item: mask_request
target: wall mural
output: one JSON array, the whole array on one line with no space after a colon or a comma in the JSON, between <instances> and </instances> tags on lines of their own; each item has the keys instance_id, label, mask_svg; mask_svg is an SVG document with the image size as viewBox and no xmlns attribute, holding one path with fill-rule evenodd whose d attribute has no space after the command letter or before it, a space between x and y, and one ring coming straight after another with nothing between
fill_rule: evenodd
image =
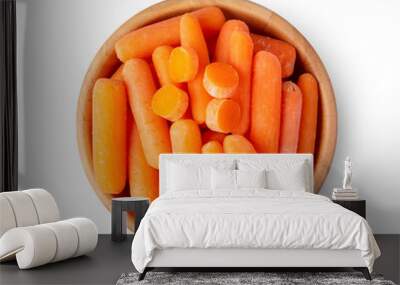
<instances>
[{"instance_id":1,"label":"wall mural","mask_svg":"<svg viewBox=\"0 0 400 285\"><path fill-rule=\"evenodd\" d=\"M311 46L305 40L304 56L299 55L295 42L290 43L277 37L279 29L286 30L293 27L277 15L281 23L270 23L270 32L261 30L250 20L246 21L247 14L227 19L224 12L238 8L226 1L224 10L213 6L203 7L200 0L197 7L184 7L173 2L167 1L152 7L154 12L158 9L161 20L156 19L150 24L144 20L147 10L133 17L111 36L93 60L83 84L78 109L78 139L82 160L90 181L102 200L108 207L111 196L146 196L152 200L158 197L158 155L162 153L316 153L316 164L322 163L318 188L324 179L333 154L336 137L336 113L333 94L327 74ZM167 7L176 5L177 16L165 19ZM289 30L287 39L302 37L298 32ZM266 15L276 14L264 8L256 7ZM324 115L331 116L330 124L325 124ZM243 5L254 6L251 2L243 1ZM333 137L328 141L323 139L327 134Z\"/></svg>"}]
</instances>

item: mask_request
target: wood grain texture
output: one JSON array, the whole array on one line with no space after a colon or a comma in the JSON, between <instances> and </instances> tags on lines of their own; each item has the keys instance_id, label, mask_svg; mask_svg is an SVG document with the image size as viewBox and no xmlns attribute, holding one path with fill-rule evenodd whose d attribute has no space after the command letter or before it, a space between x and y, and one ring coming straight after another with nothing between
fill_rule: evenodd
<instances>
[{"instance_id":1,"label":"wood grain texture","mask_svg":"<svg viewBox=\"0 0 400 285\"><path fill-rule=\"evenodd\" d=\"M244 0L191 0L187 1L175 0L168 0L152 6L142 11L131 18L112 34L99 50L95 56L87 72L82 85L78 102L76 117L77 137L80 156L87 177L94 190L106 208L110 210L112 195L103 194L97 185L93 175L91 138L92 128L92 90L95 82L98 78L110 76L117 68L120 63L115 54L114 47L117 40L127 33L140 27L199 8L212 5L220 7L223 11L227 19L232 18L243 20L250 26L251 30L261 34L265 34L285 41L295 46L302 71L312 73L318 81L320 94L318 128L317 134L314 176L315 186L315 191L318 192L329 170L335 150L337 131L337 116L334 92L327 72L317 53L300 32L283 18L263 6Z\"/></svg>"}]
</instances>

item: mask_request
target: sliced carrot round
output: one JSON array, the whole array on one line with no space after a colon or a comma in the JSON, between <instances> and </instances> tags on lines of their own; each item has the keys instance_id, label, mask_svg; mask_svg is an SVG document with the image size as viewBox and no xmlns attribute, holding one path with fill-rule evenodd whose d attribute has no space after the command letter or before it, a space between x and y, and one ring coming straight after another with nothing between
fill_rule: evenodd
<instances>
[{"instance_id":1,"label":"sliced carrot round","mask_svg":"<svg viewBox=\"0 0 400 285\"><path fill-rule=\"evenodd\" d=\"M213 99L207 104L206 117L206 124L209 129L218 132L223 133L227 133L231 132L234 128L240 121L241 116L241 112L239 104L233 100L229 99Z\"/></svg>"},{"instance_id":2,"label":"sliced carrot round","mask_svg":"<svg viewBox=\"0 0 400 285\"><path fill-rule=\"evenodd\" d=\"M239 83L239 76L237 72L234 67L228 64L220 62L215 62L206 66L204 75L203 82L204 87L210 95L216 98L231 98Z\"/></svg>"},{"instance_id":3,"label":"sliced carrot round","mask_svg":"<svg viewBox=\"0 0 400 285\"><path fill-rule=\"evenodd\" d=\"M168 84L157 90L157 92L153 95L152 102L152 109L154 113L166 119L171 121L175 121L181 118L185 113L188 107L189 103L189 99L187 93L179 88L172 84Z\"/></svg>"},{"instance_id":4,"label":"sliced carrot round","mask_svg":"<svg viewBox=\"0 0 400 285\"><path fill-rule=\"evenodd\" d=\"M175 47L171 52L168 62L168 67L169 75L172 81L177 83L190 81L194 79L198 71L199 65L199 60L198 56L196 52L193 48L187 47Z\"/></svg>"},{"instance_id":5,"label":"sliced carrot round","mask_svg":"<svg viewBox=\"0 0 400 285\"><path fill-rule=\"evenodd\" d=\"M210 141L208 142L202 146L201 152L204 154L209 153L209 154L216 153L223 153L223 148L220 142L216 141Z\"/></svg>"},{"instance_id":6,"label":"sliced carrot round","mask_svg":"<svg viewBox=\"0 0 400 285\"><path fill-rule=\"evenodd\" d=\"M225 137L223 144L223 149L225 153L256 153L255 149L249 140L247 140L244 136L240 135L229 135Z\"/></svg>"}]
</instances>

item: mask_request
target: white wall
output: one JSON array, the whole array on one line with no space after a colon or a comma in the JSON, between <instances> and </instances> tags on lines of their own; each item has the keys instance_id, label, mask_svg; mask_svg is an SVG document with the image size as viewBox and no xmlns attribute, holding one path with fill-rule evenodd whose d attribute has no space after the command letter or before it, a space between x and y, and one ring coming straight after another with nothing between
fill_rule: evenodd
<instances>
[{"instance_id":1,"label":"white wall","mask_svg":"<svg viewBox=\"0 0 400 285\"><path fill-rule=\"evenodd\" d=\"M259 0L258 2L272 9L295 25L311 42L323 60L331 77L336 93L339 121L339 131L337 149L332 168L321 193L328 196L333 186L341 183L343 161L346 155L351 155L354 161L354 184L360 188L362 197L367 199L367 213L369 221L375 233L400 233L400 86L398 82L400 58L399 16L400 4L395 0L386 1L340 0L329 1L307 0ZM110 217L92 191L81 166L77 148L75 132L75 113L80 86L88 65L99 47L116 28L132 15L157 1L106 0L17 0L18 34L18 82L20 138L20 188L40 186L52 192L59 203L63 217L86 216L94 220L102 233L110 232Z\"/></svg>"}]
</instances>

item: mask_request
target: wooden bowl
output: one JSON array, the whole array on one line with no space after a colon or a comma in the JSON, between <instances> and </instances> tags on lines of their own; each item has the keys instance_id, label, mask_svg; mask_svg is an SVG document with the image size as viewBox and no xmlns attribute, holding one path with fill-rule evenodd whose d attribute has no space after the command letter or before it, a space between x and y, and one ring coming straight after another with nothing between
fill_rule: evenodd
<instances>
[{"instance_id":1,"label":"wooden bowl","mask_svg":"<svg viewBox=\"0 0 400 285\"><path fill-rule=\"evenodd\" d=\"M227 18L236 18L245 21L251 28L261 34L266 34L290 43L297 49L298 70L309 72L315 76L319 84L320 93L319 106L319 113L314 172L315 192L318 193L330 167L336 145L337 125L337 118L335 98L329 77L322 62L313 48L300 32L284 19L267 8L245 0L204 0L192 1L168 0L152 6L135 15L126 22L110 36L97 53L92 62L83 81L79 98L77 112L77 136L80 155L85 172L94 190L106 208L110 210L112 195L104 194L98 186L94 178L91 141L92 125L92 90L95 82L98 78L110 76L116 69L120 63L115 54L114 47L117 40L127 33L140 27L199 8L212 5L220 7Z\"/></svg>"}]
</instances>

